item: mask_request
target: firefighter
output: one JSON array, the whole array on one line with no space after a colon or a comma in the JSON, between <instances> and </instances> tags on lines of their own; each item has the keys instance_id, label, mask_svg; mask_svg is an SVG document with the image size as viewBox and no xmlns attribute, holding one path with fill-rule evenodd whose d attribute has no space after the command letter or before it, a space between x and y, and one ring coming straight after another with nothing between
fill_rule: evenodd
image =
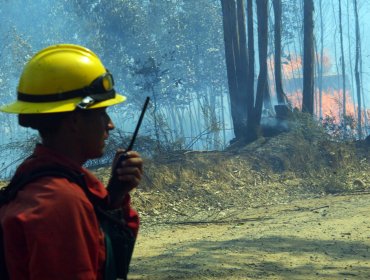
<instances>
[{"instance_id":1,"label":"firefighter","mask_svg":"<svg viewBox=\"0 0 370 280\"><path fill-rule=\"evenodd\" d=\"M106 69L97 55L83 46L68 44L60 44L48 47L35 54L25 66L21 75L17 90L17 100L0 108L2 112L18 114L19 125L37 130L40 136L40 142L36 146L31 156L24 160L17 169L13 178L27 180L35 171L57 166L83 176L86 191L77 183L62 176L45 175L25 184L0 209L0 221L2 233L3 254L5 258L5 268L10 279L27 279L31 280L116 279L110 270L112 266L111 251L111 240L107 240L107 234L103 231L96 210L96 206L87 193L109 210L120 210L130 233L136 238L139 226L138 214L130 205L130 191L139 185L143 172L143 161L139 153L132 151L126 152L126 157L113 172L117 174L122 190L119 197L110 197L107 189L99 179L83 166L87 160L102 157L109 134L115 127L106 110L110 106L124 102L126 97L115 92L112 74ZM123 151L118 149L116 159ZM117 166L114 161L111 166Z\"/></svg>"}]
</instances>

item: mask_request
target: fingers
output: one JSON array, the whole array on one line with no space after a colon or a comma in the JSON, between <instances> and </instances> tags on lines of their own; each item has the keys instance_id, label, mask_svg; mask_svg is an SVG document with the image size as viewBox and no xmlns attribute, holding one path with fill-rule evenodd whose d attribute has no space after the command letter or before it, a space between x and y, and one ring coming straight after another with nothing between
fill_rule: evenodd
<instances>
[{"instance_id":1,"label":"fingers","mask_svg":"<svg viewBox=\"0 0 370 280\"><path fill-rule=\"evenodd\" d=\"M129 151L125 153L126 159L122 162L120 167L126 167L131 166L140 167L142 171L143 161L139 153L135 151Z\"/></svg>"},{"instance_id":2,"label":"fingers","mask_svg":"<svg viewBox=\"0 0 370 280\"><path fill-rule=\"evenodd\" d=\"M120 181L130 182L131 185L137 186L140 182L142 178L143 172L143 161L139 153L138 153L134 151L127 151L129 152L125 153L126 158L118 165L116 170L118 177Z\"/></svg>"},{"instance_id":3,"label":"fingers","mask_svg":"<svg viewBox=\"0 0 370 280\"><path fill-rule=\"evenodd\" d=\"M125 157L126 154L124 149L118 149L114 157L112 165L113 169L117 168L120 160L122 158L120 157Z\"/></svg>"}]
</instances>

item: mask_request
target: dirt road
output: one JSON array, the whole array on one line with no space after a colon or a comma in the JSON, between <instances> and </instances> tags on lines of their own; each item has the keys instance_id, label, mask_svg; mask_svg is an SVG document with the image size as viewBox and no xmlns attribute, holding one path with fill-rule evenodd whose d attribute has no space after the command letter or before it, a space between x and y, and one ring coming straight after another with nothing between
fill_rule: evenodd
<instances>
[{"instance_id":1,"label":"dirt road","mask_svg":"<svg viewBox=\"0 0 370 280\"><path fill-rule=\"evenodd\" d=\"M129 280L142 279L160 280L171 279L370 279L370 194L363 193L343 196L327 196L319 198L296 201L292 203L247 209L231 209L219 214L219 218L211 223L205 223L201 220L177 224L143 224L134 254Z\"/></svg>"}]
</instances>

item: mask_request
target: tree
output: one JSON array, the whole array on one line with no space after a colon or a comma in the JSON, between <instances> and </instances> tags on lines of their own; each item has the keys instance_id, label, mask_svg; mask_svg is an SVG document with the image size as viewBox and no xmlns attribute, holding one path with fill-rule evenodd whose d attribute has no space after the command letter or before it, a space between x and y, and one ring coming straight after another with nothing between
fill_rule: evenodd
<instances>
[{"instance_id":1,"label":"tree","mask_svg":"<svg viewBox=\"0 0 370 280\"><path fill-rule=\"evenodd\" d=\"M345 68L344 49L343 36L342 17L342 5L341 0L338 0L339 12L339 26L340 40L341 54L341 58L342 78L343 93L342 106L342 116L344 124L344 129L346 126L346 100L346 75Z\"/></svg>"},{"instance_id":2,"label":"tree","mask_svg":"<svg viewBox=\"0 0 370 280\"><path fill-rule=\"evenodd\" d=\"M319 119L322 119L322 93L323 77L323 73L324 53L324 26L323 22L322 5L322 0L319 1L320 27L320 63L318 63L319 67L318 75L319 77L318 82L319 80L319 86L318 107L318 111Z\"/></svg>"},{"instance_id":3,"label":"tree","mask_svg":"<svg viewBox=\"0 0 370 280\"><path fill-rule=\"evenodd\" d=\"M267 87L267 34L268 27L267 23L268 19L268 0L260 0L256 1L257 12L258 32L259 62L260 68L256 96L254 93L254 65L253 4L252 0L247 0L248 36L248 47L246 43L246 37L244 7L244 0L221 0L223 18L225 49L226 62L231 103L231 111L233 120L235 136L236 140L242 140L248 142L256 140L260 134L260 125L264 96L268 94Z\"/></svg>"},{"instance_id":4,"label":"tree","mask_svg":"<svg viewBox=\"0 0 370 280\"><path fill-rule=\"evenodd\" d=\"M243 1L234 2L236 0L221 0L221 2L223 17L224 35L226 63L229 89L231 108L231 113L233 122L235 138L238 139L243 138L244 132L245 134L247 113L246 106L246 79L248 66L246 42L244 7Z\"/></svg>"},{"instance_id":5,"label":"tree","mask_svg":"<svg viewBox=\"0 0 370 280\"><path fill-rule=\"evenodd\" d=\"M277 100L279 104L285 104L286 98L283 88L282 84L282 80L281 57L281 32L282 10L282 4L281 0L273 0L274 18L274 32L275 54L274 60L275 64L275 81Z\"/></svg>"},{"instance_id":6,"label":"tree","mask_svg":"<svg viewBox=\"0 0 370 280\"><path fill-rule=\"evenodd\" d=\"M247 29L248 37L248 58L249 66L248 64L247 87L247 114L248 120L253 120L253 115L254 101L255 99L254 94L255 90L254 87L255 71L254 67L255 63L255 59L254 38L254 21L253 4L253 0L247 0L247 25L248 31Z\"/></svg>"},{"instance_id":7,"label":"tree","mask_svg":"<svg viewBox=\"0 0 370 280\"><path fill-rule=\"evenodd\" d=\"M144 96L141 87L137 85L141 79L138 75L134 75L128 70L135 66L138 61L144 62L150 56L157 62L161 64L161 69L169 69L168 73L155 88L157 97L156 116L158 128L164 127L164 134L159 129L161 142L174 141L181 143L186 147L193 143L194 137L198 139L197 144L199 148L204 148L205 139L216 135L216 126L212 125L212 129L208 129L211 123L207 118L217 118L214 123L220 123L224 118L225 128L229 128L229 108L226 104L229 95L225 87L227 82L224 63L225 56L223 52L224 44L222 37L222 17L220 13L220 4L210 0L188 1L179 0L163 1L101 0L97 1L83 0L71 0L69 6L79 17L87 22L86 26L92 27L90 32L85 32L94 38L93 47L101 55L104 61L108 61L111 72L116 73L115 80L118 89L122 84L129 101L126 105L131 110L123 110L119 107L114 109L120 117L135 118L142 105ZM150 109L142 130L147 134L152 135L156 138L157 131L154 118ZM129 131L134 129L126 125L122 130ZM225 113L217 114L220 108L225 109Z\"/></svg>"},{"instance_id":8,"label":"tree","mask_svg":"<svg viewBox=\"0 0 370 280\"><path fill-rule=\"evenodd\" d=\"M360 44L361 46L360 35L359 20L358 13L357 0L353 0L354 7L355 21L356 46L355 65L355 78L356 84L357 102L358 106L357 107L357 114L358 112L357 121L357 126L358 136L361 140L362 138L362 112L361 91L361 84L359 68L360 52Z\"/></svg>"},{"instance_id":9,"label":"tree","mask_svg":"<svg viewBox=\"0 0 370 280\"><path fill-rule=\"evenodd\" d=\"M307 112L313 115L314 103L314 41L314 37L313 32L314 26L313 17L314 5L313 0L304 0L304 48L303 71L303 90L302 111Z\"/></svg>"},{"instance_id":10,"label":"tree","mask_svg":"<svg viewBox=\"0 0 370 280\"><path fill-rule=\"evenodd\" d=\"M267 63L268 29L268 0L257 0L256 3L257 12L258 32L259 62L260 68L257 85L256 100L254 110L255 111L251 123L255 125L259 125L261 119L263 100L264 92L266 91L267 83ZM253 126L250 132L254 132ZM256 135L251 135L252 139Z\"/></svg>"}]
</instances>

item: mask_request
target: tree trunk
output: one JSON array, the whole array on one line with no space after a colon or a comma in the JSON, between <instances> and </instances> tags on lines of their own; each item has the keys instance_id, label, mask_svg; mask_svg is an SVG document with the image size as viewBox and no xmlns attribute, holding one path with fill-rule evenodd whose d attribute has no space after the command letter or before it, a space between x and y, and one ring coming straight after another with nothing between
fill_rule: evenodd
<instances>
[{"instance_id":1,"label":"tree trunk","mask_svg":"<svg viewBox=\"0 0 370 280\"><path fill-rule=\"evenodd\" d=\"M262 111L262 107L264 91L260 92L260 97L255 96L254 84L255 78L255 71L254 67L255 61L254 36L254 21L253 0L247 0L247 15L248 37L248 58L249 66L247 82L248 91L247 89L248 97L247 95L248 117L247 121L246 142L252 142L259 138L261 134L260 129L260 120ZM256 104L257 100L261 108L258 113L257 109L256 111L257 106ZM258 6L260 2L256 1ZM266 71L267 69L267 63L266 65Z\"/></svg>"},{"instance_id":2,"label":"tree trunk","mask_svg":"<svg viewBox=\"0 0 370 280\"><path fill-rule=\"evenodd\" d=\"M235 19L235 1L229 1L221 0L223 17L224 40L225 44L225 54L227 73L229 90L231 109L231 114L233 122L234 130L235 137L238 138L241 133L241 126L239 123L240 117L237 109L238 105L237 98L237 85L236 72L235 57L233 45L236 42L233 42L233 29L235 29L235 23L233 19Z\"/></svg>"},{"instance_id":3,"label":"tree trunk","mask_svg":"<svg viewBox=\"0 0 370 280\"><path fill-rule=\"evenodd\" d=\"M355 100L355 92L354 87L355 83L354 74L353 64L352 53L352 43L350 39L347 40L348 44L348 60L350 68L350 78L351 96L353 101ZM351 21L350 16L350 0L347 0L346 2L347 22L347 34L351 34L350 29L350 25ZM353 106L354 112L356 112L356 107L355 102L353 102Z\"/></svg>"},{"instance_id":4,"label":"tree trunk","mask_svg":"<svg viewBox=\"0 0 370 280\"><path fill-rule=\"evenodd\" d=\"M314 5L313 0L304 0L304 49L303 72L303 92L302 111L307 112L313 115L314 103L314 66L314 42L313 27L314 29L313 17Z\"/></svg>"},{"instance_id":5,"label":"tree trunk","mask_svg":"<svg viewBox=\"0 0 370 280\"><path fill-rule=\"evenodd\" d=\"M323 22L322 5L322 0L320 0L319 4L320 14L320 46L320 70L318 74L319 76L319 98L318 96L319 102L319 118L320 120L323 118L322 113L322 95L323 75L323 69L324 57L323 59L324 53L324 26Z\"/></svg>"},{"instance_id":6,"label":"tree trunk","mask_svg":"<svg viewBox=\"0 0 370 280\"><path fill-rule=\"evenodd\" d=\"M364 129L362 133L363 134L367 135L368 131L368 118L366 102L363 83L361 83L361 94L362 100L363 116L362 114L363 121L362 125ZM359 61L360 69L360 80L363 81L363 72L364 74L363 68L362 49L361 44L360 45L360 57ZM361 43L361 41L359 42Z\"/></svg>"},{"instance_id":7,"label":"tree trunk","mask_svg":"<svg viewBox=\"0 0 370 280\"><path fill-rule=\"evenodd\" d=\"M338 0L339 10L339 20L340 40L341 54L341 58L342 78L342 85L343 89L342 90L343 94L343 98L342 105L343 106L342 111L342 118L344 126L344 130L346 126L346 80L345 65L344 52L343 37L342 18L342 9L341 0Z\"/></svg>"},{"instance_id":8,"label":"tree trunk","mask_svg":"<svg viewBox=\"0 0 370 280\"><path fill-rule=\"evenodd\" d=\"M257 85L255 112L256 123L259 124L261 119L262 107L263 103L263 99L267 82L267 60L268 26L268 0L256 0L257 13L258 31L259 62L260 68Z\"/></svg>"},{"instance_id":9,"label":"tree trunk","mask_svg":"<svg viewBox=\"0 0 370 280\"><path fill-rule=\"evenodd\" d=\"M250 124L250 122L253 118L254 104L255 100L254 95L254 79L255 71L254 66L255 62L254 35L254 21L253 4L253 0L247 0L247 15L248 37L248 61L249 63L247 81L247 100L248 122L248 127Z\"/></svg>"},{"instance_id":10,"label":"tree trunk","mask_svg":"<svg viewBox=\"0 0 370 280\"><path fill-rule=\"evenodd\" d=\"M284 105L286 102L286 98L285 94L283 90L282 82L281 59L281 25L282 9L282 5L281 0L273 0L274 16L274 31L275 55L274 59L275 65L275 80L276 92L278 104L280 104Z\"/></svg>"},{"instance_id":11,"label":"tree trunk","mask_svg":"<svg viewBox=\"0 0 370 280\"><path fill-rule=\"evenodd\" d=\"M247 115L246 100L246 79L248 66L245 33L245 28L243 29L242 25L245 26L244 11L240 11L239 9L245 10L244 9L243 1L238 1L238 7L236 4L235 0L221 0L222 11L223 15L224 36L226 61L231 107L231 113L233 122L235 138L238 139L242 138L245 133Z\"/></svg>"},{"instance_id":12,"label":"tree trunk","mask_svg":"<svg viewBox=\"0 0 370 280\"><path fill-rule=\"evenodd\" d=\"M245 9L244 0L237 0L237 19L238 41L238 46L239 54L237 74L239 89L240 98L244 108L243 113L243 125L246 126L247 118L247 110L246 106L247 98L247 84L248 66L247 45L246 32Z\"/></svg>"},{"instance_id":13,"label":"tree trunk","mask_svg":"<svg viewBox=\"0 0 370 280\"><path fill-rule=\"evenodd\" d=\"M274 111L271 98L271 94L269 84L269 80L267 75L266 74L267 78L265 84L265 88L263 100L263 106L268 112L272 112Z\"/></svg>"},{"instance_id":14,"label":"tree trunk","mask_svg":"<svg viewBox=\"0 0 370 280\"><path fill-rule=\"evenodd\" d=\"M360 49L360 39L359 20L358 15L357 0L353 0L354 6L355 19L356 39L356 46L355 67L355 79L356 83L357 101L357 114L358 112L357 121L357 125L358 135L359 139L362 139L362 112L361 91L361 85L359 69Z\"/></svg>"}]
</instances>

